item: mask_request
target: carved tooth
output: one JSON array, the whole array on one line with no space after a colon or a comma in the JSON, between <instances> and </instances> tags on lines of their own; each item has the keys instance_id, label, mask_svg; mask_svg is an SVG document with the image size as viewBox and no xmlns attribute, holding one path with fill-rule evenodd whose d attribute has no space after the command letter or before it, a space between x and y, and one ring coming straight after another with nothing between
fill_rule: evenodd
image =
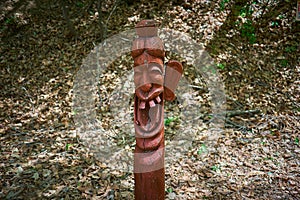
<instances>
[{"instance_id":1,"label":"carved tooth","mask_svg":"<svg viewBox=\"0 0 300 200\"><path fill-rule=\"evenodd\" d=\"M146 103L145 101L141 101L139 105L139 109L145 109Z\"/></svg>"},{"instance_id":2,"label":"carved tooth","mask_svg":"<svg viewBox=\"0 0 300 200\"><path fill-rule=\"evenodd\" d=\"M161 101L160 97L158 95L156 98L157 103L160 103Z\"/></svg>"},{"instance_id":3,"label":"carved tooth","mask_svg":"<svg viewBox=\"0 0 300 200\"><path fill-rule=\"evenodd\" d=\"M152 100L150 101L149 102L150 107L155 107L155 102Z\"/></svg>"}]
</instances>

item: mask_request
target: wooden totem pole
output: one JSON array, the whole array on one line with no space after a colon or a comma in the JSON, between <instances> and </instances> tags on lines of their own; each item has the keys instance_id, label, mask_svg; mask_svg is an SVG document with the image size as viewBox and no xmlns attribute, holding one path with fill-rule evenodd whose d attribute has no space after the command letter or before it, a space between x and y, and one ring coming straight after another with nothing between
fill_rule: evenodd
<instances>
[{"instance_id":1,"label":"wooden totem pole","mask_svg":"<svg viewBox=\"0 0 300 200\"><path fill-rule=\"evenodd\" d=\"M177 86L183 71L182 63L175 61L169 61L165 70L164 63L165 54L163 44L161 40L158 36L158 30L154 20L143 20L136 25L136 32L138 37L133 41L132 56L134 60L134 78L135 88L134 111L134 122L136 142L134 157L135 198L137 200L163 200L165 197L165 189L164 152L164 100L174 100L175 96L174 92Z\"/></svg>"}]
</instances>

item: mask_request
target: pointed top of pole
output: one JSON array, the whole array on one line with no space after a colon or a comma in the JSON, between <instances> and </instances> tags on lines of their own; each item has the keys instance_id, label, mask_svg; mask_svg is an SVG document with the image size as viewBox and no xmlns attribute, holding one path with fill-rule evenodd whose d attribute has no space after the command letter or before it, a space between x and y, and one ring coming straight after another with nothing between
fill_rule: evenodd
<instances>
[{"instance_id":1,"label":"pointed top of pole","mask_svg":"<svg viewBox=\"0 0 300 200\"><path fill-rule=\"evenodd\" d=\"M140 37L152 37L157 36L158 32L157 24L155 20L146 19L148 20L143 20L138 23L137 24L135 27L137 35Z\"/></svg>"}]
</instances>

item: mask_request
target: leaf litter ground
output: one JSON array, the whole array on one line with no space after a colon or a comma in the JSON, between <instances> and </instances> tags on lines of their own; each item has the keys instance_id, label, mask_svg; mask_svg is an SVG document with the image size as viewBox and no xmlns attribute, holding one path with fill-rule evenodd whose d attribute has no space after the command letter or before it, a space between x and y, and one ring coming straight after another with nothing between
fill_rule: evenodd
<instances>
[{"instance_id":1,"label":"leaf litter ground","mask_svg":"<svg viewBox=\"0 0 300 200\"><path fill-rule=\"evenodd\" d=\"M1 143L0 186L1 190L0 197L4 199L133 199L133 174L110 170L110 167L98 161L87 151L76 134L73 118L75 114L71 109L73 79L83 60L97 40L97 16L90 13L73 20L79 35L77 40L68 39L57 2L50 5L46 3L38 6L40 10L20 11L18 22L4 25L1 30L1 56L0 137ZM278 27L268 26L266 31L257 33L257 43L250 44L234 30L226 30L234 35L222 38L222 44L216 48L209 48L213 58L220 68L220 73L226 87L227 107L226 129L219 139L215 151L209 153L202 137L195 138L191 149L180 160L173 160L172 164L166 168L166 199L299 199L300 178L299 173L300 136L299 111L300 82L299 49L299 25L294 20L295 9L287 12ZM220 1L197 1L172 3L150 2L141 1L128 6L124 3L117 6L108 23L108 36L133 27L140 18L153 18L161 22L162 26L172 28L189 34L197 41L208 45L228 15L228 9L220 10ZM128 54L110 66L105 75L98 80L101 86L99 96L106 100L117 85L114 80L124 71L129 70L132 62ZM193 75L192 66L186 66L185 76L194 87L192 96L201 104L201 113L210 113L210 101L205 83L201 78ZM166 112L171 112L173 117L166 125L166 138L171 140L182 122L175 117L179 115L179 103L166 104ZM112 117L108 109L109 101L102 101L96 112L109 131ZM133 148L134 140L121 132L117 132L115 140L122 147ZM115 4L107 2L102 9L105 17L109 15ZM208 119L204 115L202 124L197 127L201 133L207 131ZM260 110L255 114L244 112L234 116L235 111ZM45 11L43 15L36 15L41 10ZM123 134L125 141L120 142ZM127 105L132 107L132 101Z\"/></svg>"}]
</instances>

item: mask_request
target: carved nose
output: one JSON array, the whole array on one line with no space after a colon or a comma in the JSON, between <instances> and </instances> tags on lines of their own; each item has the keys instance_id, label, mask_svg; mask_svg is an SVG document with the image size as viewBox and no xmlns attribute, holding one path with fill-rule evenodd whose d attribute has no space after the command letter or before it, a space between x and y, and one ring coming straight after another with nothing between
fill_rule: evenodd
<instances>
[{"instance_id":1,"label":"carved nose","mask_svg":"<svg viewBox=\"0 0 300 200\"><path fill-rule=\"evenodd\" d=\"M146 83L148 84L145 84L141 86L141 90L144 92L149 92L152 87L152 84L150 83Z\"/></svg>"}]
</instances>

